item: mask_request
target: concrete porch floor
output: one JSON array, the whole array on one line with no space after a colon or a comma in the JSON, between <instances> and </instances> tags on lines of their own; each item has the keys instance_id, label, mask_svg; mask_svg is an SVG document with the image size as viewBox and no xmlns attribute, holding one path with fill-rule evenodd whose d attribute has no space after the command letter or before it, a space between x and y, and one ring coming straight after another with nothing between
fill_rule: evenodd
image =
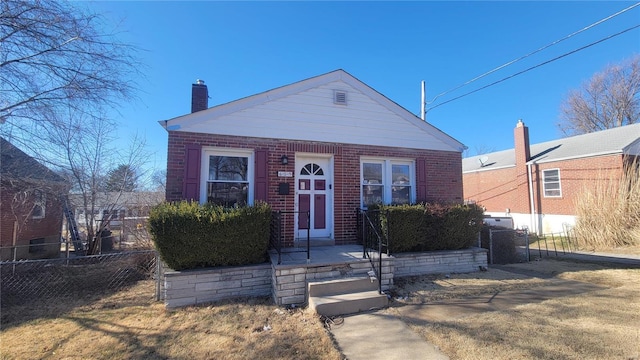
<instances>
[{"instance_id":1,"label":"concrete porch floor","mask_svg":"<svg viewBox=\"0 0 640 360\"><path fill-rule=\"evenodd\" d=\"M340 245L338 246L316 246L310 248L309 264L314 266L338 264L360 261L370 261L363 257L363 249L361 245ZM274 250L269 251L272 264L279 266L292 266L297 267L300 265L307 265L307 254L304 248L295 247L297 248L283 248L281 255L281 264L278 265L278 253ZM388 257L384 253L383 258Z\"/></svg>"}]
</instances>

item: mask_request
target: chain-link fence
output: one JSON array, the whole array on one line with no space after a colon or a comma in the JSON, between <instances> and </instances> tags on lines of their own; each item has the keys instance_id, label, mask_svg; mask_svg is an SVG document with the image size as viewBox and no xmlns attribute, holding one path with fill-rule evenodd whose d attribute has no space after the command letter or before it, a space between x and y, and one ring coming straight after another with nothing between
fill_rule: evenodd
<instances>
[{"instance_id":1,"label":"chain-link fence","mask_svg":"<svg viewBox=\"0 0 640 360\"><path fill-rule=\"evenodd\" d=\"M503 264L516 263L526 261L530 261L531 256L530 251L530 244L528 230L511 229L500 227L484 226L480 234L479 245L488 250L488 264Z\"/></svg>"},{"instance_id":2,"label":"chain-link fence","mask_svg":"<svg viewBox=\"0 0 640 360\"><path fill-rule=\"evenodd\" d=\"M155 280L155 298L159 301L161 290L161 268L158 253L154 250L141 250L100 255L50 259L0 262L0 277L1 283L0 304L3 308L18 304L24 305L32 301L41 301L45 300L62 301L66 298L78 298L111 293L124 290L142 280Z\"/></svg>"}]
</instances>

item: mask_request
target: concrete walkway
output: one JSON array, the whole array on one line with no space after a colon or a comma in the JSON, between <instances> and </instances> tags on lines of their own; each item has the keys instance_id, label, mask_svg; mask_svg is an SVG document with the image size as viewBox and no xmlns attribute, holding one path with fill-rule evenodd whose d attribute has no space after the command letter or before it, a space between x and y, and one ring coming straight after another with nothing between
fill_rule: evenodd
<instances>
[{"instance_id":1,"label":"concrete walkway","mask_svg":"<svg viewBox=\"0 0 640 360\"><path fill-rule=\"evenodd\" d=\"M428 343L420 336L411 330L404 321L383 311L363 313L344 317L344 324L332 327L331 331L342 353L350 360L395 360L418 359L440 360L449 359L449 357L440 352L436 347Z\"/></svg>"}]
</instances>

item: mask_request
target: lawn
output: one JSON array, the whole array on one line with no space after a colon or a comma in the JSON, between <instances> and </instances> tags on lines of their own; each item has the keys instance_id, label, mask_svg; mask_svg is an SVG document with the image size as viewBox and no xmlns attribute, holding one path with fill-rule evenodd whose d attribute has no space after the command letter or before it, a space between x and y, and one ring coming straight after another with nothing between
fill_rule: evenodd
<instances>
[{"instance_id":1,"label":"lawn","mask_svg":"<svg viewBox=\"0 0 640 360\"><path fill-rule=\"evenodd\" d=\"M92 299L69 299L52 304L3 309L0 334L0 359L141 359L343 359L317 316L298 309L285 309L273 305L269 299L255 298L168 310L162 304L152 301L153 282L141 282L128 290ZM401 308L407 304L422 304L449 298L456 298L516 289L534 288L557 278L588 282L604 286L602 290L514 307L508 310L491 312L445 321L409 324L412 329L453 359L640 359L640 269L544 259L528 263L510 265L470 274L449 274L396 279L396 289L391 307L385 311L403 318ZM532 271L545 276L534 278Z\"/></svg>"},{"instance_id":2,"label":"lawn","mask_svg":"<svg viewBox=\"0 0 640 360\"><path fill-rule=\"evenodd\" d=\"M533 289L556 278L593 283L606 287L602 290L514 307L504 311L488 312L451 320L426 322L409 322L410 327L453 359L640 359L640 270L550 259L528 263L508 265L501 269L525 272L534 271L545 276L535 277L495 269L473 274L460 274L407 278L397 282L396 302L388 311L402 317L401 307L405 304L416 304L508 290L529 288Z\"/></svg>"},{"instance_id":3,"label":"lawn","mask_svg":"<svg viewBox=\"0 0 640 360\"><path fill-rule=\"evenodd\" d=\"M269 299L257 298L233 302L224 302L209 306L196 306L167 311L163 304L153 302L151 296L154 284L150 282L141 282L136 287L103 298L86 301L68 299L62 302L35 307L23 308L15 307L2 312L2 321L0 359L183 359L187 360L206 359L316 359L339 360L340 354L333 345L331 338L317 317L299 309L288 310L272 305Z\"/></svg>"}]
</instances>

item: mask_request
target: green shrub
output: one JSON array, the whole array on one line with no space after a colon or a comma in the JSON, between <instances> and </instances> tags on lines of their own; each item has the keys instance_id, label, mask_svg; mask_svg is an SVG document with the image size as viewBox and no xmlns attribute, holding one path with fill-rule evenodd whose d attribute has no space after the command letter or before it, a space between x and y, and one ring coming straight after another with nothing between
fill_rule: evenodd
<instances>
[{"instance_id":1,"label":"green shrub","mask_svg":"<svg viewBox=\"0 0 640 360\"><path fill-rule=\"evenodd\" d=\"M476 243L477 235L481 228L483 212L481 208L475 205L417 204L415 205L401 205L381 206L376 209L380 211L380 222L382 231L389 240L391 253L418 251L456 250L470 247Z\"/></svg>"},{"instance_id":2,"label":"green shrub","mask_svg":"<svg viewBox=\"0 0 640 360\"><path fill-rule=\"evenodd\" d=\"M266 262L269 237L271 209L267 204L261 203L255 206L226 209L220 206L183 201L175 203L162 203L151 210L149 221L149 231L153 238L155 246L164 262L173 269L178 270L206 267L244 265Z\"/></svg>"}]
</instances>

